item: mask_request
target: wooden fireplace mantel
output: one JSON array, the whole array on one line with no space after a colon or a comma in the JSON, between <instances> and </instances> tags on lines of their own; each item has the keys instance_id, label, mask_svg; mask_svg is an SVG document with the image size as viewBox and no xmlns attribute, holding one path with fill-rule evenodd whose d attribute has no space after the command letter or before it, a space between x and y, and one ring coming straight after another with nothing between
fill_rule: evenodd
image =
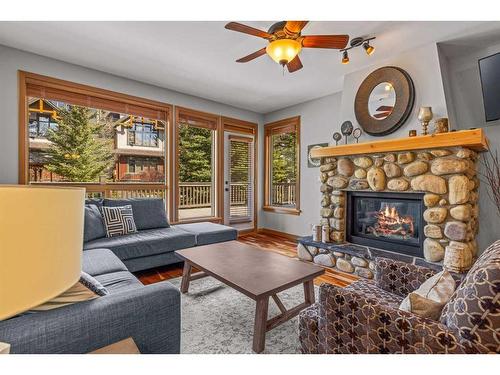
<instances>
[{"instance_id":1,"label":"wooden fireplace mantel","mask_svg":"<svg viewBox=\"0 0 500 375\"><path fill-rule=\"evenodd\" d=\"M325 147L311 150L311 157L316 158L355 155L368 154L382 152L391 152L450 147L457 147L459 146L466 147L479 152L488 150L488 141L482 128L477 129L468 130L412 137L385 140Z\"/></svg>"}]
</instances>

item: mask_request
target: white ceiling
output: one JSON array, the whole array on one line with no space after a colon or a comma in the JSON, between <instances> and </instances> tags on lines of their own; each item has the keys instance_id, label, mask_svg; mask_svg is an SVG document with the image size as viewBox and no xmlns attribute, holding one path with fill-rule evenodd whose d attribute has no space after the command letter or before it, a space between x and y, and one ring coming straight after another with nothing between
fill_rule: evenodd
<instances>
[{"instance_id":1,"label":"white ceiling","mask_svg":"<svg viewBox=\"0 0 500 375\"><path fill-rule=\"evenodd\" d=\"M324 22L311 22L303 29L303 34L348 34L352 37L361 36L377 36L373 43L377 51L369 58L360 47L350 54L351 63L347 65L340 64L340 53L334 50L314 49L304 49L300 54L304 68L296 73L282 75L281 67L266 55L246 64L238 64L233 61L266 46L266 40L224 29L225 22L200 22L170 21L166 22L0 22L0 43L12 47L189 94L198 96L261 113L266 113L342 90L344 75L409 49L431 42L440 42L485 30L500 29L500 22ZM251 26L265 30L271 25L272 21L241 21Z\"/></svg>"}]
</instances>

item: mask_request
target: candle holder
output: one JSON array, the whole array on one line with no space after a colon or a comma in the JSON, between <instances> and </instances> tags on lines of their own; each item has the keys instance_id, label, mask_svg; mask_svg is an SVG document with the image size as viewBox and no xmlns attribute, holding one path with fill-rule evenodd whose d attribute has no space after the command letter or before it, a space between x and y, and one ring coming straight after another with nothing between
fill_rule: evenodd
<instances>
[{"instance_id":1,"label":"candle holder","mask_svg":"<svg viewBox=\"0 0 500 375\"><path fill-rule=\"evenodd\" d=\"M430 107L420 107L420 109L418 115L418 119L421 123L422 127L422 135L427 135L428 133L428 126L433 117L432 108Z\"/></svg>"}]
</instances>

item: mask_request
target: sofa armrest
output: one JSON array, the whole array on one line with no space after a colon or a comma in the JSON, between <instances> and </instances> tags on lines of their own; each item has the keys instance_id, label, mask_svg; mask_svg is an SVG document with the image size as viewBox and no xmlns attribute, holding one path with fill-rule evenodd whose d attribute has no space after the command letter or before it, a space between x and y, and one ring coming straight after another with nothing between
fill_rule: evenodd
<instances>
[{"instance_id":1,"label":"sofa armrest","mask_svg":"<svg viewBox=\"0 0 500 375\"><path fill-rule=\"evenodd\" d=\"M76 353L74 354L87 353L129 337L133 338L141 353L180 353L180 293L170 282L162 282L119 293L103 296L96 299L67 306L44 312L23 315L19 317L0 322L0 341L11 343L11 353Z\"/></svg>"},{"instance_id":2,"label":"sofa armrest","mask_svg":"<svg viewBox=\"0 0 500 375\"><path fill-rule=\"evenodd\" d=\"M314 304L301 311L299 315L299 331L300 349L303 354L318 354L318 325L319 311L318 304Z\"/></svg>"},{"instance_id":3,"label":"sofa armrest","mask_svg":"<svg viewBox=\"0 0 500 375\"><path fill-rule=\"evenodd\" d=\"M379 257L375 259L376 267L376 274L375 279L378 287L392 293L405 297L411 292L419 288L421 284L436 273L436 271L428 268L407 263L386 258Z\"/></svg>"},{"instance_id":4,"label":"sofa armrest","mask_svg":"<svg viewBox=\"0 0 500 375\"><path fill-rule=\"evenodd\" d=\"M327 284L323 284L320 291L318 336L320 353L439 353L443 354L460 353L478 353L482 351L471 342L461 341L454 331L437 321L420 317L414 314L397 309L382 300L367 298L360 291L348 288L342 288Z\"/></svg>"}]
</instances>

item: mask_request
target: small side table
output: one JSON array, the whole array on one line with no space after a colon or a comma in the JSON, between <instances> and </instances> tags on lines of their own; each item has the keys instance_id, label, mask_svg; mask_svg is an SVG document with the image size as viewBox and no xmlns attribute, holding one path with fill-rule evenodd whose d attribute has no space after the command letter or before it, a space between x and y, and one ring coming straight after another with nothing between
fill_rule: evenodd
<instances>
[{"instance_id":1,"label":"small side table","mask_svg":"<svg viewBox=\"0 0 500 375\"><path fill-rule=\"evenodd\" d=\"M102 348L101 348L87 354L141 354L135 343L133 339L130 337L120 341Z\"/></svg>"},{"instance_id":2,"label":"small side table","mask_svg":"<svg viewBox=\"0 0 500 375\"><path fill-rule=\"evenodd\" d=\"M10 344L5 343L1 342L0 343L0 354L9 354L10 352Z\"/></svg>"}]
</instances>

